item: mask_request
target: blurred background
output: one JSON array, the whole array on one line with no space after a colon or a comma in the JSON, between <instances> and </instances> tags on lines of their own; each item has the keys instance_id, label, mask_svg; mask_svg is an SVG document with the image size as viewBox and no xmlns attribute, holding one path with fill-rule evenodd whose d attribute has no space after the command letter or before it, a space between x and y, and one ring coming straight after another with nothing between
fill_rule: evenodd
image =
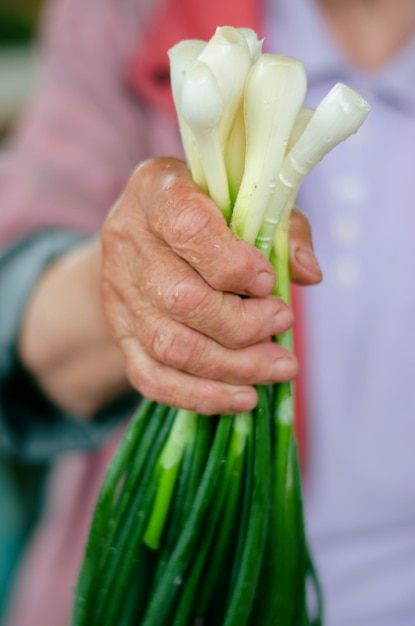
<instances>
[{"instance_id":1,"label":"blurred background","mask_svg":"<svg viewBox=\"0 0 415 626\"><path fill-rule=\"evenodd\" d=\"M34 88L37 80L36 43L39 20L44 0L0 0L0 159L2 146ZM36 485L43 468L24 468L16 461L4 458L0 455L0 625L2 621L6 601L16 567L27 537L36 518L35 501Z\"/></svg>"},{"instance_id":2,"label":"blurred background","mask_svg":"<svg viewBox=\"0 0 415 626\"><path fill-rule=\"evenodd\" d=\"M4 139L19 114L36 83L36 40L39 18L44 0L0 0L0 141Z\"/></svg>"}]
</instances>

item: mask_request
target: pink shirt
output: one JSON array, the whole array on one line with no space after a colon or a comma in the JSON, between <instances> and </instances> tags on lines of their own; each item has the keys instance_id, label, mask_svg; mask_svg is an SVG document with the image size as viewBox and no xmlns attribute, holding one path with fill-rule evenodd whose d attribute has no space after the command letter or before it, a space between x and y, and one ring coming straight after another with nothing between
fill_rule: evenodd
<instances>
[{"instance_id":1,"label":"pink shirt","mask_svg":"<svg viewBox=\"0 0 415 626\"><path fill-rule=\"evenodd\" d=\"M141 160L157 154L181 156L181 148L175 122L147 107L130 90L127 79L129 64L154 3L130 0L56 0L51 6L46 17L41 50L42 72L40 89L0 161L0 245L6 245L44 227L68 228L80 233L96 233L136 164ZM18 584L6 626L65 626L69 623L74 587L96 497L108 463L114 453L120 434L116 433L109 444L95 453L73 453L63 455L52 471L43 519L32 541Z\"/></svg>"}]
</instances>

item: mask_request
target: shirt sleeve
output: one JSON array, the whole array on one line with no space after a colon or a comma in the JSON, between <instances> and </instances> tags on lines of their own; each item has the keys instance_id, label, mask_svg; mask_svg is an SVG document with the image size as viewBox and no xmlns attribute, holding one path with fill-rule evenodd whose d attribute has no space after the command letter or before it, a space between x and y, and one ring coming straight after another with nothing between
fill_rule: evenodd
<instances>
[{"instance_id":1,"label":"shirt sleeve","mask_svg":"<svg viewBox=\"0 0 415 626\"><path fill-rule=\"evenodd\" d=\"M50 459L66 450L79 449L91 449L101 444L120 420L127 418L139 401L138 394L132 392L105 407L91 420L84 420L64 412L46 398L19 362L17 354L17 344L22 313L34 285L48 263L58 256L72 249L85 239L85 235L67 231L45 231L27 238L0 253L0 301L1 305L0 328L0 448L8 454L27 460L38 461Z\"/></svg>"}]
</instances>

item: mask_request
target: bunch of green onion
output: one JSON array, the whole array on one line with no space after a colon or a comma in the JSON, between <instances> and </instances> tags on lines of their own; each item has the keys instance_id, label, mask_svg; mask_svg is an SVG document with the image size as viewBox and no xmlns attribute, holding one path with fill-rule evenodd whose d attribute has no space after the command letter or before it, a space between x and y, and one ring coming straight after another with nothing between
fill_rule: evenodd
<instances>
[{"instance_id":1,"label":"bunch of green onion","mask_svg":"<svg viewBox=\"0 0 415 626\"><path fill-rule=\"evenodd\" d=\"M97 502L76 591L72 626L306 626L322 624L322 600L304 529L301 481L293 424L293 390L291 382L258 387L258 405L254 411L230 416L202 416L188 410L174 409L143 399L110 465ZM209 42L187 39L169 50L172 88L187 162L196 183L216 202L234 233L258 247L274 264L278 277L276 295L289 302L288 235L290 213L301 180L328 151L358 129L369 111L367 103L355 92L341 83L335 86L314 111L303 107L307 81L301 61L262 52L262 42L252 30L220 27ZM272 339L292 349L292 331ZM310 588L314 598L314 614L309 605Z\"/></svg>"}]
</instances>

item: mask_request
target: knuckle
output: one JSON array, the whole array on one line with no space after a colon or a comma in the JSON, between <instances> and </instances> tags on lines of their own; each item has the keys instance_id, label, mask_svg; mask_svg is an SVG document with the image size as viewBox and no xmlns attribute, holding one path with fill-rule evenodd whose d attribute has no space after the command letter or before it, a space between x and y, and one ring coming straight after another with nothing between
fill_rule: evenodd
<instances>
[{"instance_id":1,"label":"knuckle","mask_svg":"<svg viewBox=\"0 0 415 626\"><path fill-rule=\"evenodd\" d=\"M168 326L164 324L161 324L154 328L150 338L149 349L153 357L157 359L160 363L168 364L174 367L179 365L179 342L176 334L171 332Z\"/></svg>"},{"instance_id":2,"label":"knuckle","mask_svg":"<svg viewBox=\"0 0 415 626\"><path fill-rule=\"evenodd\" d=\"M168 288L165 294L165 305L167 309L175 319L184 320L191 316L194 312L206 299L206 294L202 288L201 284L196 278L189 275L180 277L180 279L171 284Z\"/></svg>"},{"instance_id":3,"label":"knuckle","mask_svg":"<svg viewBox=\"0 0 415 626\"><path fill-rule=\"evenodd\" d=\"M200 202L200 197L198 198L194 192L189 192L181 203L171 227L171 232L173 240L178 248L182 246L189 247L195 242L199 243L206 235L209 231L212 215L208 212L201 209Z\"/></svg>"},{"instance_id":4,"label":"knuckle","mask_svg":"<svg viewBox=\"0 0 415 626\"><path fill-rule=\"evenodd\" d=\"M204 327L208 320L217 319L221 313L221 304L223 299L220 292L215 292L199 277L195 274L189 273L169 285L163 294L163 300L162 305L166 313L176 321L183 322L195 328L200 329ZM224 318L224 326L226 326L226 321Z\"/></svg>"},{"instance_id":5,"label":"knuckle","mask_svg":"<svg viewBox=\"0 0 415 626\"><path fill-rule=\"evenodd\" d=\"M166 178L165 184L161 185L149 208L149 218L153 232L157 235L167 239L173 247L187 247L194 239L198 239L203 232L209 227L211 217L210 212L204 209L206 199L188 176L181 176L171 175Z\"/></svg>"},{"instance_id":6,"label":"knuckle","mask_svg":"<svg viewBox=\"0 0 415 626\"><path fill-rule=\"evenodd\" d=\"M202 355L204 340L203 336L186 328L175 329L170 328L169 326L163 325L154 333L150 349L156 359L166 365L172 368L190 372L196 369Z\"/></svg>"}]
</instances>

